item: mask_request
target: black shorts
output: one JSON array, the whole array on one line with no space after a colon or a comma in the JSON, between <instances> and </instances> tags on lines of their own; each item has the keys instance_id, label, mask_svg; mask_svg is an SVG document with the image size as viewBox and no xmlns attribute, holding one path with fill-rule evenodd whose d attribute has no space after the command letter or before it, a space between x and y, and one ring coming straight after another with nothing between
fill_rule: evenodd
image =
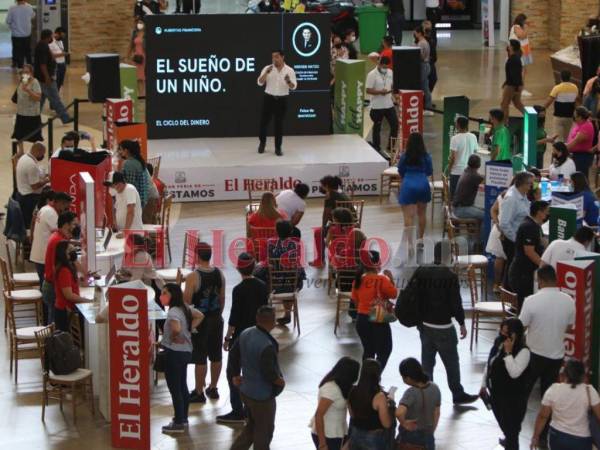
<instances>
[{"instance_id":1,"label":"black shorts","mask_svg":"<svg viewBox=\"0 0 600 450\"><path fill-rule=\"evenodd\" d=\"M192 334L192 341L193 347L191 364L206 365L207 359L213 362L218 362L222 361L222 353L223 335L224 321L219 313L211 315L206 315L204 319L197 329L197 332Z\"/></svg>"}]
</instances>

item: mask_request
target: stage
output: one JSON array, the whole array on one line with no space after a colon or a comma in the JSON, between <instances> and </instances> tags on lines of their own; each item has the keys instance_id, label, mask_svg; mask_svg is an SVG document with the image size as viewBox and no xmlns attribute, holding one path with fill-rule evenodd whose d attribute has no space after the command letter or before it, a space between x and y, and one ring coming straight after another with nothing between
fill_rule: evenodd
<instances>
[{"instance_id":1,"label":"stage","mask_svg":"<svg viewBox=\"0 0 600 450\"><path fill-rule=\"evenodd\" d=\"M342 177L346 186L352 186L356 195L375 195L379 193L381 172L388 167L387 162L363 139L357 135L327 135L323 136L298 136L284 137L283 148L284 155L280 158L274 154L273 138L269 138L266 151L262 155L257 153L258 138L213 138L148 140L148 157L161 155L160 178L166 183L168 191L174 194L176 202L236 200L248 198L247 190L279 190L291 188L300 181L310 185L310 196L320 196L318 190L320 177L330 174Z\"/></svg>"}]
</instances>

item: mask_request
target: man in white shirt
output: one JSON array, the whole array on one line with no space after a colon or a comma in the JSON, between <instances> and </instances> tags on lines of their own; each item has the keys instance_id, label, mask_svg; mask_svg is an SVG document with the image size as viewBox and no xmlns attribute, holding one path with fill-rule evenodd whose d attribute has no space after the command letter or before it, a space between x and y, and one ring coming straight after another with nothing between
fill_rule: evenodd
<instances>
[{"instance_id":1,"label":"man in white shirt","mask_svg":"<svg viewBox=\"0 0 600 450\"><path fill-rule=\"evenodd\" d=\"M550 266L544 266L537 270L539 289L537 293L526 298L523 305L519 318L527 329L527 345L531 352L530 366L525 388L528 395L538 379L540 380L541 396L554 383L558 381L559 372L563 362L565 351L565 346L564 342L565 334L571 330L575 323L575 302L568 294L561 292L557 286L555 270ZM540 438L543 443L546 439L547 429Z\"/></svg>"},{"instance_id":2,"label":"man in white shirt","mask_svg":"<svg viewBox=\"0 0 600 450\"><path fill-rule=\"evenodd\" d=\"M42 195L48 195L48 199L47 204L38 211L34 221L32 240L32 244L30 254L30 260L35 266L40 279L40 289L43 282L44 275L46 248L50 236L57 228L58 216L63 212L68 211L71 205L72 197L64 192L57 192L49 191L48 194L44 192Z\"/></svg>"},{"instance_id":3,"label":"man in white shirt","mask_svg":"<svg viewBox=\"0 0 600 450\"><path fill-rule=\"evenodd\" d=\"M297 87L296 73L292 68L285 64L283 50L277 50L272 53L272 64L267 66L262 70L257 82L259 86L265 86L265 93L259 131L259 142L258 153L264 153L267 135L267 129L272 117L274 117L275 139L275 153L278 157L283 155L282 150L283 120L285 115L287 100L290 90L294 91Z\"/></svg>"},{"instance_id":4,"label":"man in white shirt","mask_svg":"<svg viewBox=\"0 0 600 450\"><path fill-rule=\"evenodd\" d=\"M448 168L450 175L449 186L451 198L453 196L457 186L459 178L463 173L468 164L469 157L477 151L478 147L478 141L474 134L468 132L468 118L462 116L458 116L455 121L457 133L451 138L450 145L450 153L448 163Z\"/></svg>"},{"instance_id":5,"label":"man in white shirt","mask_svg":"<svg viewBox=\"0 0 600 450\"><path fill-rule=\"evenodd\" d=\"M305 200L309 192L309 186L303 183L298 183L293 190L289 189L279 193L276 198L277 207L285 212L294 229L293 236L300 238L300 232L297 226L302 218L306 207L306 203Z\"/></svg>"},{"instance_id":6,"label":"man in white shirt","mask_svg":"<svg viewBox=\"0 0 600 450\"><path fill-rule=\"evenodd\" d=\"M67 31L62 27L56 27L54 34L54 40L48 45L56 63L56 78L57 88L59 91L64 83L66 72L66 58L67 53L64 48L64 38Z\"/></svg>"},{"instance_id":7,"label":"man in white shirt","mask_svg":"<svg viewBox=\"0 0 600 450\"><path fill-rule=\"evenodd\" d=\"M39 163L44 157L46 149L44 145L38 142L33 144L29 152L25 154L18 160L16 168L16 179L19 203L21 208L25 226L28 230L31 224L33 211L44 186L49 183L49 178L45 173Z\"/></svg>"},{"instance_id":8,"label":"man in white shirt","mask_svg":"<svg viewBox=\"0 0 600 450\"><path fill-rule=\"evenodd\" d=\"M583 226L578 229L573 237L567 240L557 239L551 242L544 252L541 257L543 264L550 265L556 270L557 263L560 261L567 261L572 260L585 251L593 241L595 236L594 232L590 227Z\"/></svg>"},{"instance_id":9,"label":"man in white shirt","mask_svg":"<svg viewBox=\"0 0 600 450\"><path fill-rule=\"evenodd\" d=\"M124 174L120 172L114 172L112 179L112 189L114 189L115 205L116 214L115 217L115 225L119 231L130 230L143 230L142 211L141 200L135 186L126 182Z\"/></svg>"},{"instance_id":10,"label":"man in white shirt","mask_svg":"<svg viewBox=\"0 0 600 450\"><path fill-rule=\"evenodd\" d=\"M388 68L390 61L388 57L384 56L379 59L377 67L368 73L366 80L366 93L372 96L370 102L371 109L370 116L373 122L372 139L372 146L379 152L381 152L381 128L384 117L388 123L390 128L390 138L397 138L398 132L398 120L392 97L393 85L393 71ZM389 143L387 147L389 150Z\"/></svg>"}]
</instances>

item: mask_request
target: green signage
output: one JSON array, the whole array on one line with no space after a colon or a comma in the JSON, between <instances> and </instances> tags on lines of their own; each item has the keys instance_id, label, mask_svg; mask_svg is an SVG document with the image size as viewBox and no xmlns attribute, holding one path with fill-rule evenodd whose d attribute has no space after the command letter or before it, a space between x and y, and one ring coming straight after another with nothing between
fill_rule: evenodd
<instances>
[{"instance_id":1,"label":"green signage","mask_svg":"<svg viewBox=\"0 0 600 450\"><path fill-rule=\"evenodd\" d=\"M366 62L362 60L337 60L335 72L334 113L333 121L334 127L334 132L338 134L358 134L362 136L363 132L363 118Z\"/></svg>"},{"instance_id":2,"label":"green signage","mask_svg":"<svg viewBox=\"0 0 600 450\"><path fill-rule=\"evenodd\" d=\"M120 74L121 98L132 100L134 113L133 117L135 122L144 122L144 120L141 116L141 112L139 110L138 93L138 89L136 67L132 65L121 63L120 66Z\"/></svg>"},{"instance_id":3,"label":"green signage","mask_svg":"<svg viewBox=\"0 0 600 450\"><path fill-rule=\"evenodd\" d=\"M523 162L527 167L536 166L537 164L537 139L538 115L535 109L530 106L525 107L522 141L522 146Z\"/></svg>"},{"instance_id":4,"label":"green signage","mask_svg":"<svg viewBox=\"0 0 600 450\"><path fill-rule=\"evenodd\" d=\"M444 97L443 138L442 170L444 173L447 168L450 151L450 141L455 132L455 121L458 115L459 116L469 117L469 99L465 96L454 96L450 97Z\"/></svg>"},{"instance_id":5,"label":"green signage","mask_svg":"<svg viewBox=\"0 0 600 450\"><path fill-rule=\"evenodd\" d=\"M577 227L577 210L575 205L563 204L564 205L552 206L550 208L549 225L549 241L551 242L557 239L566 240L571 238L575 234Z\"/></svg>"}]
</instances>

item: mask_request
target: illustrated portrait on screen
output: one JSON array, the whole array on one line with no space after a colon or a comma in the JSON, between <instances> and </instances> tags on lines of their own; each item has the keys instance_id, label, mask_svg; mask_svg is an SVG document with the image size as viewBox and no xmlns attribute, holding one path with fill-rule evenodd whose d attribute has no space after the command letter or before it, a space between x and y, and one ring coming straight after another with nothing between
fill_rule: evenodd
<instances>
[{"instance_id":1,"label":"illustrated portrait on screen","mask_svg":"<svg viewBox=\"0 0 600 450\"><path fill-rule=\"evenodd\" d=\"M321 44L321 35L319 29L313 24L309 22L304 22L296 27L292 37L292 39L295 51L302 57L310 57L316 54Z\"/></svg>"}]
</instances>

